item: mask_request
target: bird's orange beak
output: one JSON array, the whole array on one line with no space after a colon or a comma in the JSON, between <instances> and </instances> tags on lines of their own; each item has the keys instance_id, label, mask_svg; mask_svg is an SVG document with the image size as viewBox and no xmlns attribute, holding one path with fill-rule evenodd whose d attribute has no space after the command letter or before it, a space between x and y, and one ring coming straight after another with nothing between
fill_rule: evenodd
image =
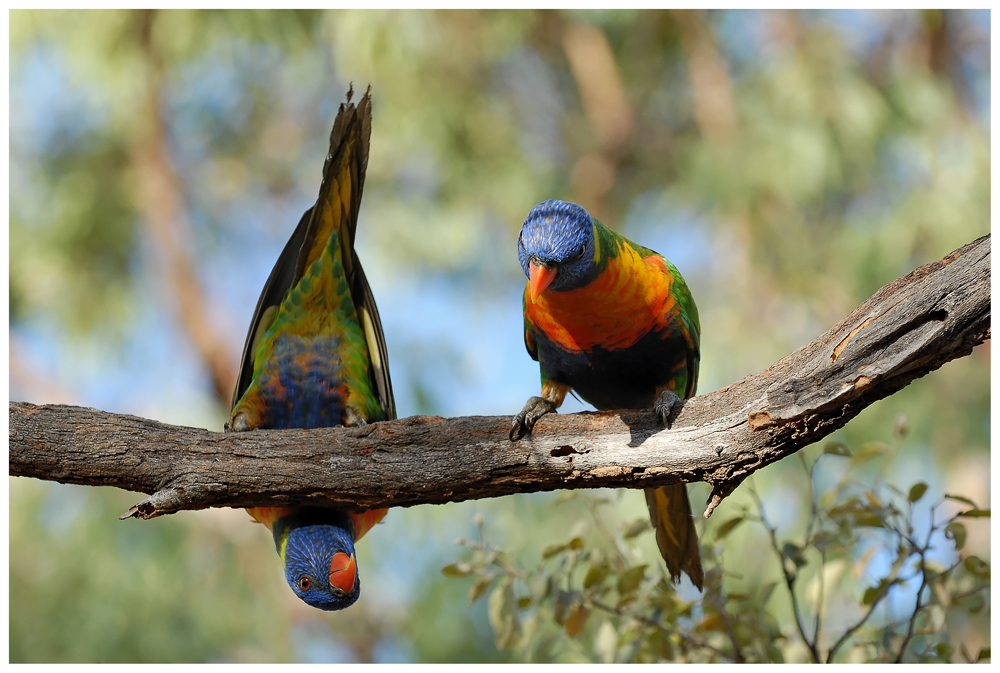
<instances>
[{"instance_id":1,"label":"bird's orange beak","mask_svg":"<svg viewBox=\"0 0 1000 673\"><path fill-rule=\"evenodd\" d=\"M355 559L353 554L349 556L345 553L339 552L333 555L330 567L330 582L331 586L343 590L347 595L353 591L356 579L356 566Z\"/></svg>"},{"instance_id":2,"label":"bird's orange beak","mask_svg":"<svg viewBox=\"0 0 1000 673\"><path fill-rule=\"evenodd\" d=\"M550 268L531 262L529 264L529 281L528 285L531 302L536 303L539 296L549 285L555 278L557 271L555 267Z\"/></svg>"}]
</instances>

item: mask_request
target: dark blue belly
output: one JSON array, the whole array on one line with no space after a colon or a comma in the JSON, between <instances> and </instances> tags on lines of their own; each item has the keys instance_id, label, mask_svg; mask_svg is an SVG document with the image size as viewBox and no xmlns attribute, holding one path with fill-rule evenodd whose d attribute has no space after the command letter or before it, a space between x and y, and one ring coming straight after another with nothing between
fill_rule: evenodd
<instances>
[{"instance_id":1,"label":"dark blue belly","mask_svg":"<svg viewBox=\"0 0 1000 673\"><path fill-rule=\"evenodd\" d=\"M689 346L681 335L663 335L650 332L628 348L610 350L598 347L584 353L566 351L545 338L543 334L537 335L537 352L543 378L571 386L581 398L600 409L640 409L652 407L657 395L657 389L676 379L675 390L679 396L684 397L687 380Z\"/></svg>"},{"instance_id":2,"label":"dark blue belly","mask_svg":"<svg viewBox=\"0 0 1000 673\"><path fill-rule=\"evenodd\" d=\"M275 340L271 359L259 378L261 394L265 402L266 411L258 427L265 429L299 428L307 429L345 425L346 390L342 382L341 370L334 358L338 345L336 337L322 337L302 338L291 335L284 335Z\"/></svg>"}]
</instances>

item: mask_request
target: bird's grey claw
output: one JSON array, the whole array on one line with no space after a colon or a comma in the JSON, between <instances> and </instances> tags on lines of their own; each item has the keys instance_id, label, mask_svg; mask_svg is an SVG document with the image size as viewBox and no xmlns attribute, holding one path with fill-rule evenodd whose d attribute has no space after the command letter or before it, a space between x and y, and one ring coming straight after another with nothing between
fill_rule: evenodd
<instances>
[{"instance_id":1,"label":"bird's grey claw","mask_svg":"<svg viewBox=\"0 0 1000 673\"><path fill-rule=\"evenodd\" d=\"M240 413L230 420L232 421L226 425L226 432L244 432L250 430L250 428L245 414Z\"/></svg>"},{"instance_id":2,"label":"bird's grey claw","mask_svg":"<svg viewBox=\"0 0 1000 673\"><path fill-rule=\"evenodd\" d=\"M521 412L514 416L509 433L509 440L516 441L525 435L531 433L536 422L543 416L548 413L555 413L556 405L552 402L541 397L533 396L527 402Z\"/></svg>"},{"instance_id":3,"label":"bird's grey claw","mask_svg":"<svg viewBox=\"0 0 1000 673\"><path fill-rule=\"evenodd\" d=\"M512 441L516 441L522 437L528 431L524 426L525 421L523 413L518 413L512 420L511 427L509 431L509 439Z\"/></svg>"},{"instance_id":4,"label":"bird's grey claw","mask_svg":"<svg viewBox=\"0 0 1000 673\"><path fill-rule=\"evenodd\" d=\"M654 409L660 422L668 428L670 427L669 418L671 414L675 409L677 404L681 402L681 398L673 391L668 389L662 391L654 404Z\"/></svg>"}]
</instances>

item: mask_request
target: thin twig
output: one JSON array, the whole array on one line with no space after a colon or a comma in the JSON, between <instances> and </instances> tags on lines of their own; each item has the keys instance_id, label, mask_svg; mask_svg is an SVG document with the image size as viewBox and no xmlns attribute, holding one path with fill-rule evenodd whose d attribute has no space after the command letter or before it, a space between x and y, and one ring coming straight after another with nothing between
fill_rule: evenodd
<instances>
[{"instance_id":1,"label":"thin twig","mask_svg":"<svg viewBox=\"0 0 1000 673\"><path fill-rule=\"evenodd\" d=\"M825 581L825 572L826 558L825 551L820 551L819 584L819 595L816 608L816 613L814 627L814 638L818 650L820 636L824 603L825 589L824 585Z\"/></svg>"},{"instance_id":2,"label":"thin twig","mask_svg":"<svg viewBox=\"0 0 1000 673\"><path fill-rule=\"evenodd\" d=\"M929 586L928 577L928 570L926 564L926 554L930 547L932 536L939 528L934 522L936 517L938 504L931 506L930 516L931 524L925 541L923 545L912 544L913 548L920 556L919 570L922 582L916 596L914 609L910 617L907 621L907 630L894 662L901 663L906 648L913 634L915 623L923 607L921 604L923 591ZM909 524L912 514L912 503L909 509L910 515L907 520ZM956 564L944 572L949 572L958 566ZM912 524L908 525L908 531L912 531Z\"/></svg>"},{"instance_id":3,"label":"thin twig","mask_svg":"<svg viewBox=\"0 0 1000 673\"><path fill-rule=\"evenodd\" d=\"M919 545L914 545L910 539L898 527L894 526L889 529L896 534L899 539L906 540L909 547L904 556L897 554L896 560L893 564L893 569L883 581L888 580L887 584L875 599L867 612L858 622L846 630L829 651L826 659L826 663L831 663L837 651L869 618L888 595L894 586L910 579L911 578L901 578L899 574L905 561L916 551L920 549Z\"/></svg>"},{"instance_id":4,"label":"thin twig","mask_svg":"<svg viewBox=\"0 0 1000 673\"><path fill-rule=\"evenodd\" d=\"M732 623L725 611L724 603L720 604L718 597L713 591L710 599L722 623L723 628L733 647L734 659L735 663L746 663L737 637L733 628Z\"/></svg>"},{"instance_id":5,"label":"thin twig","mask_svg":"<svg viewBox=\"0 0 1000 673\"><path fill-rule=\"evenodd\" d=\"M808 465L808 482L810 509L805 538L807 542L811 540L813 528L820 519L816 498L814 476L816 467L822 454ZM818 652L818 647L821 629L824 591L825 552L820 550L821 555L818 580L819 584L819 598L816 608L814 624L814 635L813 640ZM808 463L804 454L799 452L800 460L804 466Z\"/></svg>"},{"instance_id":6,"label":"thin twig","mask_svg":"<svg viewBox=\"0 0 1000 673\"><path fill-rule=\"evenodd\" d=\"M786 558L778 545L775 529L767 522L764 512L763 504L755 489L751 487L750 492L757 504L761 522L768 531L772 548L778 556L787 587L790 595L796 626L801 638L808 648L813 657L814 662L819 663L820 659L815 642L811 641L806 634L802 621L801 614L794 588L795 576L788 572L785 562Z\"/></svg>"},{"instance_id":7,"label":"thin twig","mask_svg":"<svg viewBox=\"0 0 1000 673\"><path fill-rule=\"evenodd\" d=\"M907 630L894 663L901 663L904 652L912 636L916 620L922 609L921 600L924 589L928 586L927 576L926 560L923 551L920 554L920 569L922 580L920 587L916 595L916 603L912 614L907 623Z\"/></svg>"},{"instance_id":8,"label":"thin twig","mask_svg":"<svg viewBox=\"0 0 1000 673\"><path fill-rule=\"evenodd\" d=\"M865 623L885 597L887 596L891 588L899 582L898 578L889 583L873 602L869 609L861 619L855 624L846 630L837 642L833 645L829 651L826 659L826 663L831 663L836 652L844 642Z\"/></svg>"}]
</instances>

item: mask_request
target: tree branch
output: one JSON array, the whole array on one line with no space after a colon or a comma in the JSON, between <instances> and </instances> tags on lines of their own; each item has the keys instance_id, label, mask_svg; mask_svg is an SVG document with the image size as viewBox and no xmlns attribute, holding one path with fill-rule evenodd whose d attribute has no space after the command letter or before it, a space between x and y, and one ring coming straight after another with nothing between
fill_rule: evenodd
<instances>
[{"instance_id":1,"label":"tree branch","mask_svg":"<svg viewBox=\"0 0 1000 673\"><path fill-rule=\"evenodd\" d=\"M511 416L444 418L417 416L359 427L224 433L168 425L150 420L77 407L10 402L9 474L81 484L114 486L153 495L126 514L146 518L185 509L301 504L363 508L439 503L554 489L612 487L647 488L676 482L707 481L713 485L712 500L715 504L751 473L790 454L840 428L864 408L953 359L966 355L990 336L990 236L986 236L885 286L832 330L763 371L713 393L687 400L669 430L658 425L651 410L547 415L527 438L511 443L506 436Z\"/></svg>"}]
</instances>

